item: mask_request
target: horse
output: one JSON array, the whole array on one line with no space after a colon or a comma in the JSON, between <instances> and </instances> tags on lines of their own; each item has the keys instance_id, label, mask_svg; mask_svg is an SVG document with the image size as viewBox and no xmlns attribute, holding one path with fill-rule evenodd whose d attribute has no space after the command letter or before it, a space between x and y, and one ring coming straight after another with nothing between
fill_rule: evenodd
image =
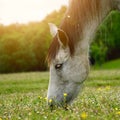
<instances>
[{"instance_id":1,"label":"horse","mask_svg":"<svg viewBox=\"0 0 120 120\"><path fill-rule=\"evenodd\" d=\"M50 70L50 78L49 82L47 98L48 98L48 102L49 104L49 100L54 101L54 104L61 105L63 105L64 99L65 98L64 93L66 96L66 104L70 104L77 96L80 91L82 90L84 81L85 81L89 73L90 68L89 65L89 47L96 32L98 27L112 10L116 10L120 11L120 0L69 0L69 4L67 8L66 12L61 22L59 27L52 23L49 23L50 28L50 32L53 38L52 42L49 48L47 58L49 64Z\"/></svg>"}]
</instances>

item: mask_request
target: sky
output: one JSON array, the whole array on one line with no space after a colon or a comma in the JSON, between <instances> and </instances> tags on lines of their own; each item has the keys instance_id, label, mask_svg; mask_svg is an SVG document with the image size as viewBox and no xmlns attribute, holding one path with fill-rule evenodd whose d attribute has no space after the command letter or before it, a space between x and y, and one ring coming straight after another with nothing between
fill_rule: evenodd
<instances>
[{"instance_id":1,"label":"sky","mask_svg":"<svg viewBox=\"0 0 120 120\"><path fill-rule=\"evenodd\" d=\"M68 5L68 0L0 0L0 24L3 23L1 24L8 25L14 23L22 23L26 24L26 23L35 21L39 21L43 19L44 19L44 17L50 13L55 10L59 10L62 5Z\"/></svg>"}]
</instances>

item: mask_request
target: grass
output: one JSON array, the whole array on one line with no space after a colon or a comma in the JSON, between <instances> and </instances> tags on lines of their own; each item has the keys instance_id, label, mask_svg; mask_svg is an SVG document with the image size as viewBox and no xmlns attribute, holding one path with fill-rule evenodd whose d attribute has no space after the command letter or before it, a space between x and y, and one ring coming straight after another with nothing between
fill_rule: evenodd
<instances>
[{"instance_id":1,"label":"grass","mask_svg":"<svg viewBox=\"0 0 120 120\"><path fill-rule=\"evenodd\" d=\"M84 120L82 119L91 120L119 120L120 118L120 70L92 70L88 78L85 82L85 83L83 91L77 98L71 106L68 106L68 110L66 112L65 110L61 108L57 108L51 112L49 108L46 103L46 98L48 82L48 76L49 78L48 72L38 72L10 74L1 74L0 77L0 120L54 120Z\"/></svg>"},{"instance_id":2,"label":"grass","mask_svg":"<svg viewBox=\"0 0 120 120\"><path fill-rule=\"evenodd\" d=\"M105 63L100 66L96 65L92 68L99 69L111 69L111 70L115 68L115 69L119 69L120 71L120 59L115 59L117 60L113 60Z\"/></svg>"}]
</instances>

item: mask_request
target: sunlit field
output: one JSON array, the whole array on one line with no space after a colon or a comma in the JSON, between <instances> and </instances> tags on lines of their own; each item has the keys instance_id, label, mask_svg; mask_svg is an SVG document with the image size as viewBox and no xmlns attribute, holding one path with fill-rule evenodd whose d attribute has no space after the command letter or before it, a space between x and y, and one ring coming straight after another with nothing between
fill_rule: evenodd
<instances>
[{"instance_id":1,"label":"sunlit field","mask_svg":"<svg viewBox=\"0 0 120 120\"><path fill-rule=\"evenodd\" d=\"M35 72L27 73L5 74L1 74L0 77L0 120L54 120L85 120L83 119L90 120L120 120L120 70L100 70L94 71L92 70L89 76L84 85L83 91L82 92L74 102L74 103L66 108L69 110L62 109L64 108L59 108L55 107L51 112L50 108L47 106L46 102L46 98L49 75L48 72Z\"/></svg>"}]
</instances>

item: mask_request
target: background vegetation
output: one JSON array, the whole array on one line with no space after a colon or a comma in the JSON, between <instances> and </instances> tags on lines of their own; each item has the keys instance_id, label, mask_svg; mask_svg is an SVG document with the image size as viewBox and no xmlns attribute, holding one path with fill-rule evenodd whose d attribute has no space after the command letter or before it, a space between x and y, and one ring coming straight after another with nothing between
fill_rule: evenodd
<instances>
[{"instance_id":1,"label":"background vegetation","mask_svg":"<svg viewBox=\"0 0 120 120\"><path fill-rule=\"evenodd\" d=\"M50 15L46 16L46 18L40 22L36 22L27 24L28 25L20 24L14 24L7 26L0 24L0 73L18 72L25 71L42 71L47 70L47 63L45 62L47 51L49 47L51 40L52 40L49 32L48 23L51 22L56 23L54 24L59 25L61 20L62 19L66 9L67 8L63 6L59 11L55 11L50 14ZM120 17L120 13L113 11L108 17L101 26L100 26L95 38L96 41L92 44L90 52L91 56L91 62L94 64L100 65L105 62L111 60L115 59L119 59L120 57L119 50L120 52L120 21L119 23Z\"/></svg>"},{"instance_id":2,"label":"background vegetation","mask_svg":"<svg viewBox=\"0 0 120 120\"><path fill-rule=\"evenodd\" d=\"M74 102L71 106L68 106L68 111L66 111L62 108L56 108L51 112L49 108L46 103L46 97L48 85L48 72L25 72L28 71L43 71L48 69L45 61L47 52L51 41L52 40L49 31L48 23L51 22L59 25L62 19L66 9L67 8L63 6L59 11L54 11L43 20L40 22L35 22L27 24L14 24L7 26L0 24L0 73L4 73L0 75L0 120L34 120L38 119L43 120L47 119L48 120L82 120L86 119L87 120L115 120L119 120L120 116L120 52L119 54L120 48L120 13L113 11L100 26L94 39L95 40L92 44L90 51L91 59L90 57L91 62L96 70L92 69L88 78L85 82L85 87L83 91ZM10 73L8 72L23 72L21 73ZM110 70L104 70L108 68ZM10 74L3 74L8 73Z\"/></svg>"}]
</instances>

